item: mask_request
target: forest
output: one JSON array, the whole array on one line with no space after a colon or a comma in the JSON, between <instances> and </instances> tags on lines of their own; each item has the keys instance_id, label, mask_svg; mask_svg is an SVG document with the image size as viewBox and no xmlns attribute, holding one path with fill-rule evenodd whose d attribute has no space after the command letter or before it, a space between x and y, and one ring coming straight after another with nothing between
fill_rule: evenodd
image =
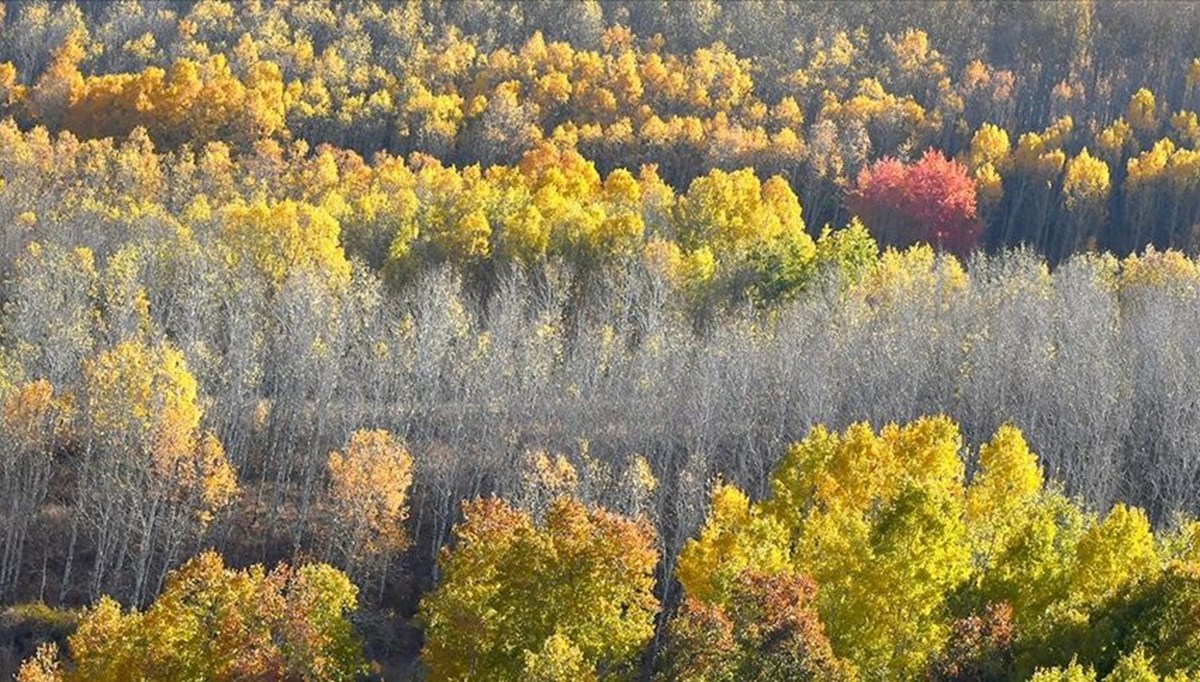
<instances>
[{"instance_id":1,"label":"forest","mask_svg":"<svg viewBox=\"0 0 1200 682\"><path fill-rule=\"evenodd\" d=\"M681 682L787 681L1200 682L1200 42L1200 3L1162 0L902 0L413 0L31 0L0 3L0 677L26 682L423 680Z\"/></svg>"}]
</instances>

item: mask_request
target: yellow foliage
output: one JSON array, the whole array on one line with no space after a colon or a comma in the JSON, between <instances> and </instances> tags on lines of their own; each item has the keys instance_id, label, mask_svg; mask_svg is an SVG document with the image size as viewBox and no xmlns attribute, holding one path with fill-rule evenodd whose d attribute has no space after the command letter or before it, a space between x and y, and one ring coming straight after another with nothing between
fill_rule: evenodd
<instances>
[{"instance_id":1,"label":"yellow foliage","mask_svg":"<svg viewBox=\"0 0 1200 682\"><path fill-rule=\"evenodd\" d=\"M1034 182L1049 183L1061 172L1066 160L1065 153L1058 147L1061 142L1056 134L1051 134L1049 128L1047 133L1041 134L1030 132L1021 135L1014 156L1014 166L1020 172L1030 177Z\"/></svg>"},{"instance_id":2,"label":"yellow foliage","mask_svg":"<svg viewBox=\"0 0 1200 682\"><path fill-rule=\"evenodd\" d=\"M225 207L222 212L221 236L231 260L236 263L245 260L270 282L279 286L291 273L313 267L323 273L336 285L349 281L350 268L340 245L340 223L323 208L291 199L273 203L260 199L251 203L238 200Z\"/></svg>"},{"instance_id":3,"label":"yellow foliage","mask_svg":"<svg viewBox=\"0 0 1200 682\"><path fill-rule=\"evenodd\" d=\"M200 434L201 413L196 380L188 370L182 353L166 343L149 346L138 340L125 341L84 364L85 386L83 404L88 432L99 450L116 461L149 472L151 484L139 477L137 485L149 486L144 492L150 495L163 494L190 505L202 525L211 520L213 514L228 504L237 492L236 477L219 442L210 434Z\"/></svg>"},{"instance_id":4,"label":"yellow foliage","mask_svg":"<svg viewBox=\"0 0 1200 682\"><path fill-rule=\"evenodd\" d=\"M749 569L769 575L781 572L789 566L787 531L783 525L751 503L746 494L731 485L719 483L712 490L707 520L698 538L689 540L680 554L677 570L679 581L689 596L711 603L723 603L728 597L733 582L742 571Z\"/></svg>"},{"instance_id":5,"label":"yellow foliage","mask_svg":"<svg viewBox=\"0 0 1200 682\"><path fill-rule=\"evenodd\" d=\"M912 300L915 296L932 297L935 302L945 304L954 295L965 290L969 282L966 272L959 261L952 256L936 253L931 246L919 244L900 251L888 247L852 292L878 308L886 308L900 301Z\"/></svg>"},{"instance_id":6,"label":"yellow foliage","mask_svg":"<svg viewBox=\"0 0 1200 682\"><path fill-rule=\"evenodd\" d=\"M219 555L208 551L189 560L169 577L161 595L146 611L123 612L117 601L105 596L83 613L77 630L68 638L71 666L62 670L48 652L26 665L32 675L22 678L31 681L104 682L122 680L219 680L284 678L354 679L366 672L360 644L347 617L357 607L357 590L343 574L325 565L308 564L294 570L282 565L268 573L259 565L240 571L227 568Z\"/></svg>"},{"instance_id":7,"label":"yellow foliage","mask_svg":"<svg viewBox=\"0 0 1200 682\"><path fill-rule=\"evenodd\" d=\"M1154 144L1152 148L1127 161L1127 177L1125 183L1127 191L1140 191L1153 188L1155 184L1165 178L1165 172L1169 163L1177 148L1169 138L1163 138Z\"/></svg>"},{"instance_id":8,"label":"yellow foliage","mask_svg":"<svg viewBox=\"0 0 1200 682\"><path fill-rule=\"evenodd\" d=\"M985 163L973 171L979 205L985 213L995 208L1000 202L1003 196L1003 181L1001 175L991 163Z\"/></svg>"},{"instance_id":9,"label":"yellow foliage","mask_svg":"<svg viewBox=\"0 0 1200 682\"><path fill-rule=\"evenodd\" d=\"M55 396L53 388L49 381L42 379L19 385L4 397L0 418L4 435L15 444L30 450L45 450L63 430L70 415L71 405L70 396L62 397Z\"/></svg>"},{"instance_id":10,"label":"yellow foliage","mask_svg":"<svg viewBox=\"0 0 1200 682\"><path fill-rule=\"evenodd\" d=\"M1065 205L1070 211L1094 210L1101 207L1108 197L1111 184L1108 165L1102 160L1090 155L1086 147L1067 164L1063 182L1063 190L1066 195Z\"/></svg>"},{"instance_id":11,"label":"yellow foliage","mask_svg":"<svg viewBox=\"0 0 1200 682\"><path fill-rule=\"evenodd\" d=\"M1131 582L1149 578L1161 567L1149 521L1142 510L1117 504L1102 522L1089 529L1080 540L1077 552L1077 563L1071 583L1071 597L1074 603L1087 607L1095 606Z\"/></svg>"},{"instance_id":12,"label":"yellow foliage","mask_svg":"<svg viewBox=\"0 0 1200 682\"><path fill-rule=\"evenodd\" d=\"M1122 159L1125 149L1133 143L1133 136L1132 129L1124 118L1119 118L1111 124L1103 129L1097 137L1097 145L1103 155L1112 162L1117 162Z\"/></svg>"},{"instance_id":13,"label":"yellow foliage","mask_svg":"<svg viewBox=\"0 0 1200 682\"><path fill-rule=\"evenodd\" d=\"M412 456L387 430L354 431L344 454L334 451L328 458L329 482L329 510L333 523L331 532L349 540L348 559L352 562L364 556L388 554L402 550L406 544L404 522L407 517L407 498L412 479Z\"/></svg>"},{"instance_id":14,"label":"yellow foliage","mask_svg":"<svg viewBox=\"0 0 1200 682\"><path fill-rule=\"evenodd\" d=\"M524 653L524 667L521 678L530 682L587 682L599 679L593 666L588 666L583 652L566 636L556 633L544 641L541 649L535 652L527 650Z\"/></svg>"},{"instance_id":15,"label":"yellow foliage","mask_svg":"<svg viewBox=\"0 0 1200 682\"><path fill-rule=\"evenodd\" d=\"M35 656L22 664L15 678L16 682L64 682L64 677L57 644L51 643L43 643L38 646Z\"/></svg>"},{"instance_id":16,"label":"yellow foliage","mask_svg":"<svg viewBox=\"0 0 1200 682\"><path fill-rule=\"evenodd\" d=\"M1020 431L1011 425L1006 425L1000 429L991 441L981 446L979 453L980 473L974 477L967 493L967 514L971 525L986 528L1021 518L1018 512L1042 491L1043 479L1037 456L1031 452Z\"/></svg>"},{"instance_id":17,"label":"yellow foliage","mask_svg":"<svg viewBox=\"0 0 1200 682\"><path fill-rule=\"evenodd\" d=\"M947 418L931 418L904 426L888 425L877 436L865 423L850 427L843 436L817 428L802 442L792 447L772 476L772 497L765 505L771 515L791 530L793 568L812 577L819 583L818 605L836 652L854 661L862 669L889 671L891 676L906 677L923 670L927 657L940 648L948 631L947 598L968 577L970 562L963 511L963 465L958 453L963 444L956 426Z\"/></svg>"},{"instance_id":18,"label":"yellow foliage","mask_svg":"<svg viewBox=\"0 0 1200 682\"><path fill-rule=\"evenodd\" d=\"M1151 246L1142 254L1132 254L1121 261L1117 278L1118 290L1122 295L1130 295L1142 290L1159 290L1165 287L1188 291L1200 285L1200 268L1195 261L1182 252L1176 250L1158 251Z\"/></svg>"},{"instance_id":19,"label":"yellow foliage","mask_svg":"<svg viewBox=\"0 0 1200 682\"><path fill-rule=\"evenodd\" d=\"M989 165L996 171L1002 173L1007 172L1012 163L1011 154L1011 146L1007 130L991 124L984 124L972 137L969 155L969 168L973 171L977 171L985 166Z\"/></svg>"},{"instance_id":20,"label":"yellow foliage","mask_svg":"<svg viewBox=\"0 0 1200 682\"><path fill-rule=\"evenodd\" d=\"M1157 131L1159 123L1159 114L1155 95L1148 88L1140 88L1131 98L1126 111L1126 118L1135 132L1146 135L1153 134Z\"/></svg>"},{"instance_id":21,"label":"yellow foliage","mask_svg":"<svg viewBox=\"0 0 1200 682\"><path fill-rule=\"evenodd\" d=\"M1195 58L1189 66L1186 78L1186 84L1188 88L1195 88L1200 82L1200 58Z\"/></svg>"},{"instance_id":22,"label":"yellow foliage","mask_svg":"<svg viewBox=\"0 0 1200 682\"><path fill-rule=\"evenodd\" d=\"M1082 666L1073 660L1066 668L1050 668L1037 670L1028 682L1095 682L1097 673L1091 668Z\"/></svg>"},{"instance_id":23,"label":"yellow foliage","mask_svg":"<svg viewBox=\"0 0 1200 682\"><path fill-rule=\"evenodd\" d=\"M1175 135L1183 142L1189 144L1193 148L1200 146L1200 118L1195 112L1187 111L1179 111L1171 117L1171 128Z\"/></svg>"},{"instance_id":24,"label":"yellow foliage","mask_svg":"<svg viewBox=\"0 0 1200 682\"><path fill-rule=\"evenodd\" d=\"M455 528L456 544L443 552L440 562L443 573L439 587L424 598L419 611L427 633L422 658L433 680L468 679L485 670L493 680L524 680L533 675L546 679L589 679L599 670L614 670L629 663L654 634L654 615L659 605L652 593L657 555L652 531L644 523L633 522L602 510L590 510L572 499L560 498L546 511L544 523L536 523L530 515L494 498L464 504L464 521Z\"/></svg>"},{"instance_id":25,"label":"yellow foliage","mask_svg":"<svg viewBox=\"0 0 1200 682\"><path fill-rule=\"evenodd\" d=\"M677 226L679 241L684 248L710 247L715 254L736 253L752 246L769 244L779 239L794 239L803 243L807 238L807 251L815 251L815 246L807 236L798 199L785 180L776 176L761 184L751 169L744 169L730 173L715 169L691 183L685 196L681 197L677 205Z\"/></svg>"},{"instance_id":26,"label":"yellow foliage","mask_svg":"<svg viewBox=\"0 0 1200 682\"><path fill-rule=\"evenodd\" d=\"M523 476L523 485L532 492L551 501L562 498L567 498L576 494L579 482L578 474L574 466L561 454L551 457L544 451L527 454Z\"/></svg>"},{"instance_id":27,"label":"yellow foliage","mask_svg":"<svg viewBox=\"0 0 1200 682\"><path fill-rule=\"evenodd\" d=\"M966 519L974 553L977 572L1003 572L1004 553L1017 542L1020 535L1028 531L1030 520L1038 516L1036 509L1042 502L1043 479L1037 456L1031 452L1020 431L1011 425L1005 425L999 430L991 441L981 446L979 453L980 470L966 491ZM1022 607L1022 602L1013 606Z\"/></svg>"}]
</instances>

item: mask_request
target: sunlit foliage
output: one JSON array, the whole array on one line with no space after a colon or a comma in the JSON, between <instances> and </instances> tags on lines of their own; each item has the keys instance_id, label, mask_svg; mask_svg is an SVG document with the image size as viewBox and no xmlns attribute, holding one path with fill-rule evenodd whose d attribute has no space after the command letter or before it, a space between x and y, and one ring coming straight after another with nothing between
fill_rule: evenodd
<instances>
[{"instance_id":1,"label":"sunlit foliage","mask_svg":"<svg viewBox=\"0 0 1200 682\"><path fill-rule=\"evenodd\" d=\"M170 576L161 594L146 611L124 611L116 601L105 597L83 613L77 630L68 640L69 663L59 664L50 653L41 653L22 668L19 680L182 680L306 679L353 680L366 671L360 643L348 618L356 607L357 590L342 573L326 565L279 566L268 572L258 565L243 571L227 568L218 554L204 553L188 562Z\"/></svg>"},{"instance_id":2,"label":"sunlit foliage","mask_svg":"<svg viewBox=\"0 0 1200 682\"><path fill-rule=\"evenodd\" d=\"M601 509L590 510L571 498L561 498L550 506L543 523L497 499L483 499L464 506L464 521L455 530L456 545L444 552L440 561L443 573L440 586L423 600L421 612L428 636L421 656L433 680L471 679L483 673L494 679L518 680L556 668L593 674L614 673L632 664L640 648L653 636L658 603L652 592L657 554L651 529Z\"/></svg>"}]
</instances>

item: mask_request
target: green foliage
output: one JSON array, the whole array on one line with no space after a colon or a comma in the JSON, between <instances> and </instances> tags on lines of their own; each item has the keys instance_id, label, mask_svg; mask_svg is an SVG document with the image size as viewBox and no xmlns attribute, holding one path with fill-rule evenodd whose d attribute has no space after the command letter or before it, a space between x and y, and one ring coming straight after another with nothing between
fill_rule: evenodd
<instances>
[{"instance_id":1,"label":"green foliage","mask_svg":"<svg viewBox=\"0 0 1200 682\"><path fill-rule=\"evenodd\" d=\"M366 671L361 647L348 617L356 607L357 590L342 573L322 564L309 564L294 570L282 565L268 573L258 566L242 571L226 568L218 554L202 553L171 575L161 595L147 611L125 611L107 596L82 613L77 629L69 638L69 660L58 679L63 680L231 680L279 678L292 679L353 680ZM43 658L27 663L30 675L49 666Z\"/></svg>"},{"instance_id":2,"label":"green foliage","mask_svg":"<svg viewBox=\"0 0 1200 682\"><path fill-rule=\"evenodd\" d=\"M35 654L38 646L48 642L59 646L65 645L67 639L76 629L79 619L78 613L70 610L53 608L42 602L28 602L12 605L0 611L0 647L8 649L20 659L29 658Z\"/></svg>"},{"instance_id":3,"label":"green foliage","mask_svg":"<svg viewBox=\"0 0 1200 682\"><path fill-rule=\"evenodd\" d=\"M652 640L657 531L686 598L672 634L680 677L960 679L1053 675L1194 676L1197 530L1157 539L1152 524L1195 503L1193 328L1200 238L1200 62L1194 53L1200 11L1186 3L831 3L687 1L45 3L0 5L0 597L73 603L105 593L142 608L186 553L218 541L234 559L318 553L372 584L370 604L405 613L465 491L513 492L512 452L596 439L595 470L638 450L657 489L583 472L571 492L653 517L643 524L564 503L527 510L476 505L444 561L446 579L425 602L429 669L444 678L589 679L631 673ZM241 624L253 598L306 613L304 624L280 616L245 667L231 667L200 630L237 639L168 593L143 612L103 601L88 612L71 664L44 647L21 678L141 676L336 677L350 665L349 590L332 568L210 578L275 584L209 600ZM821 428L780 454L798 424L924 414L942 409L959 414L971 440L1005 419L1020 419L1066 481L1050 481L1016 427L1004 427L972 457L948 418L834 433ZM718 483L703 528L689 541L708 474L771 492L764 501ZM27 606L30 634L62 638L66 622ZM1046 264L971 253L1020 243L1047 254ZM378 425L412 436L415 457L383 431L352 431ZM168 645L140 632L151 625L181 638ZM1117 253L1067 259L1079 249Z\"/></svg>"},{"instance_id":4,"label":"green foliage","mask_svg":"<svg viewBox=\"0 0 1200 682\"><path fill-rule=\"evenodd\" d=\"M1115 669L1119 653L1144 649L1144 653L1151 656L1154 670L1163 675L1186 674L1193 676L1200 674L1200 625L1195 618L1200 598L1200 565L1190 562L1173 564L1155 577L1132 586L1100 607L1091 619L1085 650L1100 670Z\"/></svg>"},{"instance_id":5,"label":"green foliage","mask_svg":"<svg viewBox=\"0 0 1200 682\"><path fill-rule=\"evenodd\" d=\"M1109 674L1104 677L1104 682L1159 682L1160 678L1154 671L1151 658L1147 656L1142 648L1139 647L1130 653L1123 656Z\"/></svg>"},{"instance_id":6,"label":"green foliage","mask_svg":"<svg viewBox=\"0 0 1200 682\"><path fill-rule=\"evenodd\" d=\"M1069 665L1063 668L1053 668L1039 669L1029 678L1030 682L1095 682L1096 678L1095 673L1091 668L1085 668L1073 660Z\"/></svg>"},{"instance_id":7,"label":"green foliage","mask_svg":"<svg viewBox=\"0 0 1200 682\"><path fill-rule=\"evenodd\" d=\"M1016 428L1004 425L979 451L979 470L967 483L960 455L962 440L954 423L942 416L875 431L861 423L839 434L818 427L790 449L771 475L771 496L757 504L729 485L714 489L709 516L698 537L685 545L677 569L686 600L672 627L676 644L670 670L698 670L717 679L743 669L736 652L756 649L743 639L754 627L738 620L748 575L774 581L802 575L816 585L805 602L830 643L833 656L846 658L867 679L1004 679L1042 668L1043 679L1092 679L1080 666L1052 669L1075 659L1105 674L1119 666L1118 658L1141 647L1154 656L1156 674L1194 674L1196 667L1190 609L1196 609L1194 565L1178 561L1165 571L1157 543L1144 512L1118 504L1100 521L1045 483L1038 460ZM1168 546L1175 555L1189 555L1192 528L1186 525ZM1151 665L1129 659L1124 665L1130 672Z\"/></svg>"},{"instance_id":8,"label":"green foliage","mask_svg":"<svg viewBox=\"0 0 1200 682\"><path fill-rule=\"evenodd\" d=\"M422 657L432 680L473 679L482 675L498 680L565 679L575 674L611 674L629 667L653 634L658 603L652 592L658 555L651 529L643 523L631 521L600 509L590 510L571 498L558 498L546 513L544 524L537 524L531 516L493 498L464 504L464 521L455 529L456 545L444 551L440 563L442 574L440 586L422 600L421 617L427 632Z\"/></svg>"}]
</instances>

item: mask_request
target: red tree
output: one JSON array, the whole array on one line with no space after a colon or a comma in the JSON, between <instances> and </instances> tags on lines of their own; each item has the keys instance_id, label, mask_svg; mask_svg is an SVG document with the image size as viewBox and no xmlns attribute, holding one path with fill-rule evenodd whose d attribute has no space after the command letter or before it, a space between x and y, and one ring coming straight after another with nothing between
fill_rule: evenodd
<instances>
[{"instance_id":1,"label":"red tree","mask_svg":"<svg viewBox=\"0 0 1200 682\"><path fill-rule=\"evenodd\" d=\"M848 208L879 238L903 246L918 242L925 242L960 255L967 253L978 244L984 226L976 214L976 188L964 165L943 156L941 152L929 148L916 164L907 165L895 159L883 158L860 172L856 188L847 199Z\"/></svg>"}]
</instances>

